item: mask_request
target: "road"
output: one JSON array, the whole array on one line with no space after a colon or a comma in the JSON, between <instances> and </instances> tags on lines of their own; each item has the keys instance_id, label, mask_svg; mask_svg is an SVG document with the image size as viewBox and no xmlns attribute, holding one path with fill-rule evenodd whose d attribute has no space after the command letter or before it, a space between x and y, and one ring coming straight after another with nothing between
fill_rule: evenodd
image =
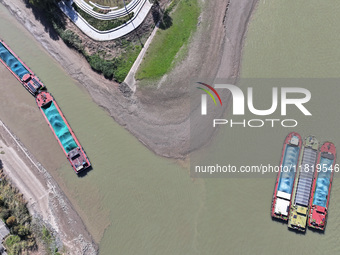
<instances>
[{"instance_id":1,"label":"road","mask_svg":"<svg viewBox=\"0 0 340 255\"><path fill-rule=\"evenodd\" d=\"M136 90L136 84L135 75L140 65L141 64L145 54L152 41L152 40L156 33L158 29L158 25L160 24L157 24L154 29L153 31L144 45L142 49L134 63L124 81L130 88L134 93Z\"/></svg>"},{"instance_id":2,"label":"road","mask_svg":"<svg viewBox=\"0 0 340 255\"><path fill-rule=\"evenodd\" d=\"M67 5L64 1L60 1L58 4L60 8L81 31L91 38L97 41L104 41L113 40L121 37L131 32L136 29L140 25L141 25L151 9L152 5L148 0L140 1L140 4L134 10L134 17L126 23L118 27L111 30L105 31L100 31L94 28L88 24L86 20L81 17L67 2Z\"/></svg>"},{"instance_id":3,"label":"road","mask_svg":"<svg viewBox=\"0 0 340 255\"><path fill-rule=\"evenodd\" d=\"M54 220L50 217L51 213L50 211L49 204L48 196L50 192L50 189L43 185L37 177L33 174L31 170L27 165L21 158L16 150L8 145L2 140L0 140L0 150L4 152L0 157L3 163L5 172L15 185L20 188L20 190L28 201L28 206L35 212L39 212L45 220L49 220L53 227L58 227ZM25 153L31 164L39 169L26 153L19 143L17 143L14 137L13 142L17 145L18 149ZM0 120L0 127L4 130L0 133L6 132L10 136L12 136L8 129L4 125Z\"/></svg>"}]
</instances>

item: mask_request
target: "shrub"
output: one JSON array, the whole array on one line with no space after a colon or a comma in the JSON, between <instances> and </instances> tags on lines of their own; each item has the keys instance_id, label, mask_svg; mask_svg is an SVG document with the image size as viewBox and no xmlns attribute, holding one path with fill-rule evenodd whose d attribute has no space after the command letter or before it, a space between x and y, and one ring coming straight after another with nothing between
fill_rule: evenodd
<instances>
[{"instance_id":1,"label":"shrub","mask_svg":"<svg viewBox=\"0 0 340 255\"><path fill-rule=\"evenodd\" d=\"M17 233L15 233L21 237L24 237L30 234L30 233L29 229L21 225L20 226L16 226L17 228Z\"/></svg>"},{"instance_id":2,"label":"shrub","mask_svg":"<svg viewBox=\"0 0 340 255\"><path fill-rule=\"evenodd\" d=\"M19 242L21 241L19 240L21 240L19 236L15 235L11 235L6 239L5 243L7 247L11 247L15 244Z\"/></svg>"},{"instance_id":3,"label":"shrub","mask_svg":"<svg viewBox=\"0 0 340 255\"><path fill-rule=\"evenodd\" d=\"M14 216L10 216L6 221L6 223L9 227L13 226L16 222L16 218Z\"/></svg>"},{"instance_id":4,"label":"shrub","mask_svg":"<svg viewBox=\"0 0 340 255\"><path fill-rule=\"evenodd\" d=\"M0 213L0 217L5 220L10 216L10 210L3 208Z\"/></svg>"},{"instance_id":5,"label":"shrub","mask_svg":"<svg viewBox=\"0 0 340 255\"><path fill-rule=\"evenodd\" d=\"M22 254L22 251L27 251L36 247L36 243L35 236L30 232L31 226L31 218L22 195L14 188L11 185L5 178L2 178L0 182L0 196L3 202L3 206L0 207L0 217L3 219L10 229L11 235L5 240L4 244L8 250L8 254Z\"/></svg>"}]
</instances>

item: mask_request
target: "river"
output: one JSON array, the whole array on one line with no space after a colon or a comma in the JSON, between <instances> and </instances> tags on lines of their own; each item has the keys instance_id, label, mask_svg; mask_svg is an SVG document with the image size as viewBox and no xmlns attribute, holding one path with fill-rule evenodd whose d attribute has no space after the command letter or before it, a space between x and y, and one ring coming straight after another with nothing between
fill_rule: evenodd
<instances>
[{"instance_id":1,"label":"river","mask_svg":"<svg viewBox=\"0 0 340 255\"><path fill-rule=\"evenodd\" d=\"M207 161L213 162L224 157L224 162L239 166L242 165L279 164L284 137L291 131L298 131L303 137L313 134L322 142L330 140L340 149L339 120L338 116L340 89L339 91L340 58L339 43L340 38L339 27L340 22L339 7L332 1L311 1L307 3L299 1L276 1L260 0L258 7L250 22L244 46L240 84L253 85L256 101L254 98L255 105L260 109L268 109L270 105L265 99L271 95L268 85L304 87L311 91L312 98L308 108L314 116L305 118L297 111L289 116L299 120L297 128L232 128L222 127L210 146L198 153L200 158L209 155ZM324 235L308 229L305 235L289 231L287 225L271 220L270 210L276 174L258 178L249 174L244 176L223 176L226 178L214 178L206 179L206 204L200 216L199 235L199 250L204 254L338 254L340 249L337 236L340 223L340 183L338 173L334 177L330 201L328 223ZM232 118L230 110L225 118ZM274 118L283 118L275 114Z\"/></svg>"},{"instance_id":2,"label":"river","mask_svg":"<svg viewBox=\"0 0 340 255\"><path fill-rule=\"evenodd\" d=\"M334 179L326 234L320 234L309 231L304 236L288 231L286 225L270 220L270 207L275 178L220 178L191 180L187 169L180 166L175 161L157 157L122 127L116 124L108 114L94 103L86 91L70 77L66 73L30 35L26 30L13 19L4 7L0 5L0 36L36 73L55 97L87 153L94 167L84 178L76 177L35 104L34 100L2 66L0 70L6 78L2 86L8 86L9 90L1 88L0 95L1 108L0 117L55 177L83 219L96 241L100 243L100 254L254 254L339 253L340 249L337 243L337 230L340 225L339 215L340 209L340 181ZM313 1L308 4L291 1L268 1L262 0L250 24L244 51L241 77L246 78L279 78L338 77L340 53L337 49L340 35L338 25L340 21L339 8L330 0L321 2ZM213 140L212 145L201 150L198 155L214 151L215 145L230 144L223 152L226 158L236 164L256 164L264 159L266 163L278 164L283 140L288 131L280 127L276 132L270 132L266 129L258 129L253 132L245 132L241 129L222 129ZM334 105L340 95L334 91L336 80L329 87L313 86L313 93L324 96L310 108L322 121L312 122L308 119L303 119L296 130L304 136L312 133L323 141L329 139L340 147L339 121L333 117L336 112ZM323 99L329 105L330 111L326 117L318 108Z\"/></svg>"},{"instance_id":3,"label":"river","mask_svg":"<svg viewBox=\"0 0 340 255\"><path fill-rule=\"evenodd\" d=\"M53 94L86 151L94 168L83 178L77 177L63 154L36 105L34 99L11 75L2 65L0 69L3 78L0 95L1 106L0 117L56 179L80 214L96 241L100 243L100 254L126 254L188 254L192 249L195 238L194 233L197 216L201 203L202 182L193 182L188 174L188 170L179 166L176 161L161 158L153 154L134 137L118 124L102 109L93 102L87 92L72 79L65 72L58 64L7 11L4 7L0 4L0 36L42 80L49 90Z\"/></svg>"}]
</instances>

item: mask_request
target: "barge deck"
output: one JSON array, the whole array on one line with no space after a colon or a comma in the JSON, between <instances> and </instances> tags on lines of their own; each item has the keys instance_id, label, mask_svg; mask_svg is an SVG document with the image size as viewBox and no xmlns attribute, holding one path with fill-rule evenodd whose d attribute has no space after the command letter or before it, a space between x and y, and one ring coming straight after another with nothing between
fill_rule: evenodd
<instances>
[{"instance_id":1,"label":"barge deck","mask_svg":"<svg viewBox=\"0 0 340 255\"><path fill-rule=\"evenodd\" d=\"M305 140L303 146L302 151L299 162L300 169L297 171L293 189L292 201L289 215L288 226L289 228L304 232L306 231L307 220L308 216L308 211L309 201L312 185L315 165L316 163L319 146L318 140L313 136L308 136Z\"/></svg>"},{"instance_id":2,"label":"barge deck","mask_svg":"<svg viewBox=\"0 0 340 255\"><path fill-rule=\"evenodd\" d=\"M0 39L0 60L4 65L16 78L34 97L39 93L39 91L45 87L39 79L23 61Z\"/></svg>"},{"instance_id":3,"label":"barge deck","mask_svg":"<svg viewBox=\"0 0 340 255\"><path fill-rule=\"evenodd\" d=\"M296 132L292 132L287 135L284 144L281 157L280 166L281 169L278 174L275 185L272 203L271 216L274 218L279 219L284 221L288 221L289 209L290 207L292 190L295 178L297 166L301 149L302 144L302 140L300 135Z\"/></svg>"},{"instance_id":4,"label":"barge deck","mask_svg":"<svg viewBox=\"0 0 340 255\"><path fill-rule=\"evenodd\" d=\"M51 94L47 92L41 92L37 95L36 100L38 106L50 127L71 165L77 174L91 166L91 164L84 150L80 144L74 133L60 109L58 105Z\"/></svg>"},{"instance_id":5,"label":"barge deck","mask_svg":"<svg viewBox=\"0 0 340 255\"><path fill-rule=\"evenodd\" d=\"M333 177L334 173L334 169L336 158L336 148L333 143L329 142L325 142L322 146L318 155L317 168L314 175L314 179L312 189L312 193L309 206L310 211L308 223L309 228L310 227L324 232L327 221L329 203Z\"/></svg>"}]
</instances>

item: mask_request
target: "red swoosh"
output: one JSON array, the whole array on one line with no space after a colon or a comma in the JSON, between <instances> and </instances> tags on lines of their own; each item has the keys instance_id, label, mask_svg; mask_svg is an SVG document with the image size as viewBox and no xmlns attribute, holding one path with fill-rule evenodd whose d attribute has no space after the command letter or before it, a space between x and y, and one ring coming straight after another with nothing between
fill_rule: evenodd
<instances>
[{"instance_id":1,"label":"red swoosh","mask_svg":"<svg viewBox=\"0 0 340 255\"><path fill-rule=\"evenodd\" d=\"M220 97L216 90L211 86L207 84L201 82L197 82L197 83L205 86L212 90L218 98L220 102L220 103L222 107L222 102Z\"/></svg>"}]
</instances>

